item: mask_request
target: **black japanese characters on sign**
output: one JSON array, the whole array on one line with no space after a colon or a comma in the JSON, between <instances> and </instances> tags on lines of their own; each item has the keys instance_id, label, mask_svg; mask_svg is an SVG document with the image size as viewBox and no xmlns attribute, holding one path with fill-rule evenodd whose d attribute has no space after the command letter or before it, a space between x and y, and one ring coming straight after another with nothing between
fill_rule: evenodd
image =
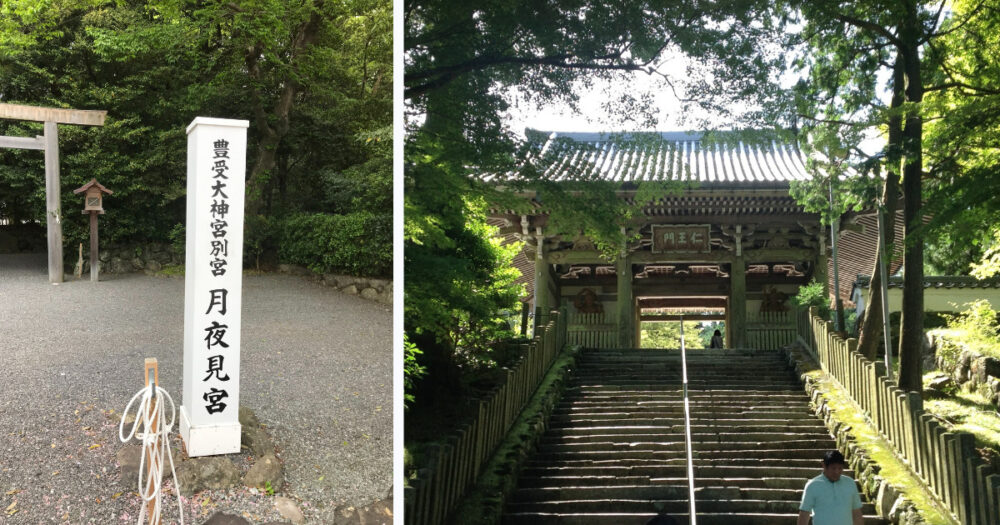
<instances>
[{"instance_id":1,"label":"black japanese characters on sign","mask_svg":"<svg viewBox=\"0 0 1000 525\"><path fill-rule=\"evenodd\" d=\"M656 253L710 253L711 249L710 242L710 225L653 225L651 229L652 233L652 243L651 252Z\"/></svg>"},{"instance_id":2,"label":"black japanese characters on sign","mask_svg":"<svg viewBox=\"0 0 1000 525\"><path fill-rule=\"evenodd\" d=\"M229 142L220 138L213 143L213 160L211 164L213 173L211 180L211 202L209 211L213 220L209 224L211 236L207 249L211 257L209 264L213 278L219 278L226 274L229 264L228 222L225 217L231 212L226 191L228 178ZM225 340L228 325L224 323L228 311L226 303L229 291L224 287L209 290L208 306L205 314L214 314L210 325L203 330L207 333L204 339L208 351L206 375L202 381L229 381L230 377L224 370L224 356L221 352L230 347ZM222 413L227 405L222 400L230 396L226 390L213 387L203 395L203 400L208 403L205 407L209 414Z\"/></svg>"},{"instance_id":3,"label":"black japanese characters on sign","mask_svg":"<svg viewBox=\"0 0 1000 525\"><path fill-rule=\"evenodd\" d=\"M203 395L203 400L209 403L206 407L209 414L220 413L224 411L227 405L227 404L221 401L224 398L230 397L225 390L220 390L212 387L210 390Z\"/></svg>"}]
</instances>

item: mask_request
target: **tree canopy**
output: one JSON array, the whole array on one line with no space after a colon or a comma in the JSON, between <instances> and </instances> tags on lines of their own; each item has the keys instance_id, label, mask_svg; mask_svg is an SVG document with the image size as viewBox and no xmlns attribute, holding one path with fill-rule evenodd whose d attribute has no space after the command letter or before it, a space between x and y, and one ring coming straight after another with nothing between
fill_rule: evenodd
<instances>
[{"instance_id":1,"label":"tree canopy","mask_svg":"<svg viewBox=\"0 0 1000 525\"><path fill-rule=\"evenodd\" d=\"M925 263L924 246L931 242L929 261L933 267L955 272L981 253L974 248L988 238L984 217L989 215L989 197L963 195L961 182L981 188L990 184L974 167L989 157L970 140L976 127L988 134L988 127L959 117L954 110L966 104L980 106L982 97L994 93L994 82L986 66L982 78L972 73L984 65L976 53L989 56L990 43L995 41L995 9L982 2L927 2L900 0L889 2L791 2L778 8L794 10L801 14L802 29L789 38L790 49L798 49L793 65L809 74L793 89L796 111L805 128L826 136L840 136L842 148L860 172L882 174L884 183L880 200L891 218L901 195L905 223L904 256L904 293L900 343L900 387L916 391L922 387L919 358L923 328L923 279ZM873 357L882 323L879 309L867 309L859 349ZM863 131L878 128L886 139L886 146L874 156L853 148ZM878 274L873 272L870 303L878 302ZM929 226L923 224L928 216L933 217Z\"/></svg>"}]
</instances>

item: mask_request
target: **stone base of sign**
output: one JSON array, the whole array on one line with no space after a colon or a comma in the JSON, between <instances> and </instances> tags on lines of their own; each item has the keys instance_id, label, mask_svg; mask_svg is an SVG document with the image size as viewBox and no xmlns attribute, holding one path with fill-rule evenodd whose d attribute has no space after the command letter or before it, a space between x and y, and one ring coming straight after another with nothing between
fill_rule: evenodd
<instances>
[{"instance_id":1,"label":"stone base of sign","mask_svg":"<svg viewBox=\"0 0 1000 525\"><path fill-rule=\"evenodd\" d=\"M239 452L244 454L230 454L226 456L192 457L179 448L173 451L174 462L183 495L188 497L203 490L228 490L241 484L264 492L269 488L277 493L284 486L284 474L282 462L276 457L274 443L265 426L260 423L252 410L241 406L239 410L239 422L242 429ZM140 445L128 445L121 448L116 455L121 474L120 479L124 485L134 487L137 480L141 450ZM163 472L163 480L169 479L170 473L168 468Z\"/></svg>"},{"instance_id":2,"label":"stone base of sign","mask_svg":"<svg viewBox=\"0 0 1000 525\"><path fill-rule=\"evenodd\" d=\"M181 406L179 411L180 427L180 433L186 448L187 456L194 457L218 455L238 453L242 426L238 423L227 425L219 425L192 427L185 407Z\"/></svg>"},{"instance_id":3,"label":"stone base of sign","mask_svg":"<svg viewBox=\"0 0 1000 525\"><path fill-rule=\"evenodd\" d=\"M263 456L257 458L243 479L243 484L248 487L256 488L266 490L269 488L275 491L280 490L284 483L283 467L278 459L272 452Z\"/></svg>"},{"instance_id":4,"label":"stone base of sign","mask_svg":"<svg viewBox=\"0 0 1000 525\"><path fill-rule=\"evenodd\" d=\"M178 460L175 457L175 466L182 495L189 497L203 490L227 490L236 486L240 480L240 471L230 459L223 457L203 457Z\"/></svg>"}]
</instances>

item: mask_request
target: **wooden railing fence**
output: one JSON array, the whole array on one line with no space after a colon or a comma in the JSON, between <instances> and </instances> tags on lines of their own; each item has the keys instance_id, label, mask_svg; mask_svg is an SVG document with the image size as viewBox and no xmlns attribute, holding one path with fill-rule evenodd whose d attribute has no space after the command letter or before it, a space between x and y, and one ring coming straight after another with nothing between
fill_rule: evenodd
<instances>
[{"instance_id":1,"label":"wooden railing fence","mask_svg":"<svg viewBox=\"0 0 1000 525\"><path fill-rule=\"evenodd\" d=\"M888 440L897 454L926 484L937 499L964 525L997 525L1000 521L1000 476L976 453L974 435L964 432L951 432L924 410L921 395L916 392L905 392L897 387L895 381L887 379L884 363L870 361L858 352L856 339L845 339L835 332L832 323L819 317L814 307L807 313L801 311L797 323L799 339L818 360L822 368L847 391L881 435Z\"/></svg>"},{"instance_id":2,"label":"wooden railing fence","mask_svg":"<svg viewBox=\"0 0 1000 525\"><path fill-rule=\"evenodd\" d=\"M745 339L747 347L759 349L779 349L796 341L796 316L794 311L787 312L765 312L747 313Z\"/></svg>"},{"instance_id":3,"label":"wooden railing fence","mask_svg":"<svg viewBox=\"0 0 1000 525\"><path fill-rule=\"evenodd\" d=\"M566 317L565 308L560 311L553 311L543 330L523 349L522 358L508 370L506 379L502 385L478 403L478 416L450 437L445 444L429 455L428 465L405 492L405 512L404 523L410 525L440 524L445 522L468 488L475 483L482 469L540 384L556 357L566 344Z\"/></svg>"},{"instance_id":4,"label":"wooden railing fence","mask_svg":"<svg viewBox=\"0 0 1000 525\"><path fill-rule=\"evenodd\" d=\"M618 329L616 315L609 313L594 313L588 314L576 313L569 315L567 326L567 343L590 348L618 348Z\"/></svg>"}]
</instances>

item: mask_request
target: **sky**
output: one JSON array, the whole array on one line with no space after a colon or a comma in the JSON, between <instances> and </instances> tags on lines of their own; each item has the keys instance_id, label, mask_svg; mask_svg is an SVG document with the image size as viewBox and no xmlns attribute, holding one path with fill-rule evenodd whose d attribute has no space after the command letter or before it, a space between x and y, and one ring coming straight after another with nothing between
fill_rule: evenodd
<instances>
[{"instance_id":1,"label":"sky","mask_svg":"<svg viewBox=\"0 0 1000 525\"><path fill-rule=\"evenodd\" d=\"M704 118L716 129L726 129L731 128L727 120L699 109L693 113L689 122L684 122L681 113L681 103L661 78L642 72L626 72L627 81L594 81L593 87L577 90L580 94L579 111L574 111L564 104L550 104L539 107L516 96L505 118L512 130L523 136L526 127L544 131L579 132L657 131L694 131L698 129L694 121ZM636 92L652 93L658 123L653 126L638 125L634 122L622 122L621 117L608 112L602 106L607 99L627 88ZM680 79L685 70L684 59L676 57L666 60L660 70ZM866 153L873 154L883 147L885 139L874 135L859 146ZM879 74L882 85L888 85L888 74ZM783 83L790 85L798 79L790 75Z\"/></svg>"},{"instance_id":2,"label":"sky","mask_svg":"<svg viewBox=\"0 0 1000 525\"><path fill-rule=\"evenodd\" d=\"M612 81L595 81L593 86L585 91L581 91L580 112L574 112L564 105L551 104L539 108L533 104L520 101L508 113L507 121L513 130L520 133L527 127L547 131L668 131L689 129L691 125L684 126L680 119L680 103L671 90L666 88L662 79L643 72L628 72L630 79L624 82L618 82L618 87L612 85ZM607 93L614 93L626 87L634 91L654 93L653 98L659 123L656 127L638 126L633 123L622 123L620 118L605 111L602 105L608 97Z\"/></svg>"}]
</instances>

